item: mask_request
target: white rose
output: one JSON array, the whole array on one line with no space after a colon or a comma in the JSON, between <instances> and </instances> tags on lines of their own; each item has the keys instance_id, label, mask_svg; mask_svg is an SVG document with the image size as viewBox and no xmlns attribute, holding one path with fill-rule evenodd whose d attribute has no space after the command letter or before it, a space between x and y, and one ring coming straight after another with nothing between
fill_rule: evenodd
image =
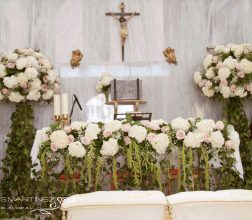
<instances>
[{"instance_id":1,"label":"white rose","mask_svg":"<svg viewBox=\"0 0 252 220\"><path fill-rule=\"evenodd\" d=\"M146 128L145 128L141 126L135 125L133 125L129 132L129 136L136 139L138 143L141 143L145 139L147 135L147 131Z\"/></svg>"},{"instance_id":2,"label":"white rose","mask_svg":"<svg viewBox=\"0 0 252 220\"><path fill-rule=\"evenodd\" d=\"M223 96L225 98L229 98L231 95L231 91L230 87L226 86L221 86L220 88L220 92Z\"/></svg>"},{"instance_id":3,"label":"white rose","mask_svg":"<svg viewBox=\"0 0 252 220\"><path fill-rule=\"evenodd\" d=\"M16 76L12 75L11 77L5 77L3 80L4 85L9 88L13 88L17 86L18 82L18 80Z\"/></svg>"},{"instance_id":4,"label":"white rose","mask_svg":"<svg viewBox=\"0 0 252 220\"><path fill-rule=\"evenodd\" d=\"M242 70L246 73L251 73L252 71L252 62L246 59L242 59L240 63L241 67L241 71Z\"/></svg>"},{"instance_id":5,"label":"white rose","mask_svg":"<svg viewBox=\"0 0 252 220\"><path fill-rule=\"evenodd\" d=\"M194 81L197 85L198 84L202 81L202 77L201 72L198 71L194 73Z\"/></svg>"},{"instance_id":6,"label":"white rose","mask_svg":"<svg viewBox=\"0 0 252 220\"><path fill-rule=\"evenodd\" d=\"M154 138L155 139L151 141L151 143L153 147L159 155L165 154L166 150L169 145L170 141L168 137L169 136L163 133L159 133L161 134L157 134Z\"/></svg>"},{"instance_id":7,"label":"white rose","mask_svg":"<svg viewBox=\"0 0 252 220\"><path fill-rule=\"evenodd\" d=\"M20 70L24 69L26 67L27 63L27 59L25 58L21 58L17 60L16 65L17 69Z\"/></svg>"},{"instance_id":8,"label":"white rose","mask_svg":"<svg viewBox=\"0 0 252 220\"><path fill-rule=\"evenodd\" d=\"M213 68L212 66L211 68L209 68L206 72L206 74L205 74L208 79L212 79L215 75Z\"/></svg>"},{"instance_id":9,"label":"white rose","mask_svg":"<svg viewBox=\"0 0 252 220\"><path fill-rule=\"evenodd\" d=\"M205 69L206 71L207 69L212 63L213 55L212 54L208 54L205 58L203 62L203 65Z\"/></svg>"},{"instance_id":10,"label":"white rose","mask_svg":"<svg viewBox=\"0 0 252 220\"><path fill-rule=\"evenodd\" d=\"M220 131L216 131L212 133L211 132L210 138L210 142L213 148L221 148L224 144L225 141L221 132Z\"/></svg>"},{"instance_id":11,"label":"white rose","mask_svg":"<svg viewBox=\"0 0 252 220\"><path fill-rule=\"evenodd\" d=\"M14 61L15 62L17 60L18 56L18 54L14 53L10 53L7 55L7 59L10 61Z\"/></svg>"},{"instance_id":12,"label":"white rose","mask_svg":"<svg viewBox=\"0 0 252 220\"><path fill-rule=\"evenodd\" d=\"M25 73L26 73L28 78L31 79L33 79L37 78L38 74L38 72L36 68L32 67L28 67L27 69L26 67Z\"/></svg>"},{"instance_id":13,"label":"white rose","mask_svg":"<svg viewBox=\"0 0 252 220\"><path fill-rule=\"evenodd\" d=\"M224 60L223 65L224 65L228 68L231 69L235 69L237 62L237 60L232 58L230 55L229 57Z\"/></svg>"},{"instance_id":14,"label":"white rose","mask_svg":"<svg viewBox=\"0 0 252 220\"><path fill-rule=\"evenodd\" d=\"M92 141L93 140L97 139L98 138L98 134L102 131L101 130L97 124L93 123L89 123L87 126L87 127L85 131L85 137Z\"/></svg>"},{"instance_id":15,"label":"white rose","mask_svg":"<svg viewBox=\"0 0 252 220\"><path fill-rule=\"evenodd\" d=\"M75 142L70 143L68 148L69 154L70 156L79 158L83 158L85 156L86 152L85 148L84 147L81 143L82 142L77 141Z\"/></svg>"},{"instance_id":16,"label":"white rose","mask_svg":"<svg viewBox=\"0 0 252 220\"><path fill-rule=\"evenodd\" d=\"M19 84L26 84L27 83L29 79L25 73L22 72L17 75L17 79Z\"/></svg>"},{"instance_id":17,"label":"white rose","mask_svg":"<svg viewBox=\"0 0 252 220\"><path fill-rule=\"evenodd\" d=\"M36 79L35 79L29 83L30 87L30 90L41 90L41 82L38 78Z\"/></svg>"},{"instance_id":18,"label":"white rose","mask_svg":"<svg viewBox=\"0 0 252 220\"><path fill-rule=\"evenodd\" d=\"M199 148L201 144L203 141L202 135L196 132L190 132L185 136L184 140L184 143L186 147L197 148Z\"/></svg>"},{"instance_id":19,"label":"white rose","mask_svg":"<svg viewBox=\"0 0 252 220\"><path fill-rule=\"evenodd\" d=\"M116 139L112 138L111 138L107 141L103 141L103 143L100 153L104 156L113 156L118 152L119 148L118 141Z\"/></svg>"},{"instance_id":20,"label":"white rose","mask_svg":"<svg viewBox=\"0 0 252 220\"><path fill-rule=\"evenodd\" d=\"M0 64L0 78L4 78L7 74L5 70L5 66L2 64Z\"/></svg>"},{"instance_id":21,"label":"white rose","mask_svg":"<svg viewBox=\"0 0 252 220\"><path fill-rule=\"evenodd\" d=\"M24 98L24 96L23 96L18 92L11 92L9 96L8 95L8 99L12 102L16 102L17 103L21 102Z\"/></svg>"},{"instance_id":22,"label":"white rose","mask_svg":"<svg viewBox=\"0 0 252 220\"><path fill-rule=\"evenodd\" d=\"M227 79L229 77L231 73L230 69L229 69L225 67L221 68L220 68L218 72L218 78L221 80Z\"/></svg>"},{"instance_id":23,"label":"white rose","mask_svg":"<svg viewBox=\"0 0 252 220\"><path fill-rule=\"evenodd\" d=\"M104 130L106 131L115 132L121 129L122 127L122 122L118 120L114 120L112 121L106 122L104 126Z\"/></svg>"},{"instance_id":24,"label":"white rose","mask_svg":"<svg viewBox=\"0 0 252 220\"><path fill-rule=\"evenodd\" d=\"M190 124L187 120L180 117L178 117L174 119L171 122L171 127L175 130L181 130L185 131L189 129L190 125Z\"/></svg>"},{"instance_id":25,"label":"white rose","mask_svg":"<svg viewBox=\"0 0 252 220\"><path fill-rule=\"evenodd\" d=\"M68 141L68 136L64 130L59 130L52 132L52 134L50 135L50 139L53 145L54 144L55 144L57 148L62 149L63 149L67 147L69 142Z\"/></svg>"},{"instance_id":26,"label":"white rose","mask_svg":"<svg viewBox=\"0 0 252 220\"><path fill-rule=\"evenodd\" d=\"M49 100L53 97L54 93L54 91L50 89L46 91L42 96L43 99L45 100Z\"/></svg>"},{"instance_id":27,"label":"white rose","mask_svg":"<svg viewBox=\"0 0 252 220\"><path fill-rule=\"evenodd\" d=\"M215 92L214 91L214 90L207 87L202 87L202 91L205 96L209 97L213 97Z\"/></svg>"},{"instance_id":28,"label":"white rose","mask_svg":"<svg viewBox=\"0 0 252 220\"><path fill-rule=\"evenodd\" d=\"M27 98L29 100L38 101L38 100L41 96L40 92L37 90L32 90L28 93Z\"/></svg>"},{"instance_id":29,"label":"white rose","mask_svg":"<svg viewBox=\"0 0 252 220\"><path fill-rule=\"evenodd\" d=\"M79 131L85 128L87 124L85 122L81 122L76 121L72 122L70 126L72 130L76 130Z\"/></svg>"}]
</instances>

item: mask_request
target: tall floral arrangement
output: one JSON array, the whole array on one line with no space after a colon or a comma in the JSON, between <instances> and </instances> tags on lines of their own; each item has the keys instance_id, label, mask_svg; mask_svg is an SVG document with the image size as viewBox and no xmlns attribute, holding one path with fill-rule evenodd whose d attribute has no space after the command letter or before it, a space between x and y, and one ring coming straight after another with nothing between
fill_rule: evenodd
<instances>
[{"instance_id":1,"label":"tall floral arrangement","mask_svg":"<svg viewBox=\"0 0 252 220\"><path fill-rule=\"evenodd\" d=\"M8 52L3 54L0 58L0 100L4 100L17 103L21 102L30 101L49 102L53 97L54 93L59 90L59 80L57 72L53 68L51 62L41 53L30 48L25 48L23 49L16 49L12 52Z\"/></svg>"},{"instance_id":2,"label":"tall floral arrangement","mask_svg":"<svg viewBox=\"0 0 252 220\"><path fill-rule=\"evenodd\" d=\"M250 137L249 123L243 106L242 99L249 97L251 97L252 91L252 46L249 44L239 44L241 45L230 44L226 45L217 45L214 50L213 54L209 54L204 58L202 70L198 71L194 73L194 81L200 88L203 95L214 98L214 99L225 102L226 106L224 110L224 116L228 123L233 124L236 130L239 131L241 139L241 155L245 171L245 187L252 188L252 143Z\"/></svg>"},{"instance_id":3,"label":"tall floral arrangement","mask_svg":"<svg viewBox=\"0 0 252 220\"><path fill-rule=\"evenodd\" d=\"M232 155L239 146L240 141L238 133L234 130L232 126L226 126L223 122L219 121L215 123L213 120L189 119L178 118L173 120L170 124L163 120L143 121L139 122L133 121L113 121L105 123L96 123L74 122L70 125L65 127L58 125L52 125L48 128L44 128L42 138L44 141L40 147L39 157L41 161L42 168L41 172L42 180L47 181L58 172L58 176L63 175L69 180L63 184L64 192L69 192L74 189L74 192L93 191L98 189L102 189L104 182L110 176L112 180L112 184L115 189L154 189L158 188L162 190L167 187L167 182L171 177L171 173L172 165L177 166L179 178L178 186L179 190L184 190L189 188L193 190L200 189L209 189L213 184L211 181L213 174L212 170L218 170L211 161L215 159L221 164L219 171L224 167L230 175L221 173L224 184L219 188L228 187L233 183L230 176L239 178L233 166L235 161ZM198 173L198 181L194 182L195 169ZM53 185L49 182L47 182L47 190ZM173 163L172 158L177 157L177 161ZM56 169L61 162L61 170ZM81 177L76 179L76 173Z\"/></svg>"},{"instance_id":4,"label":"tall floral arrangement","mask_svg":"<svg viewBox=\"0 0 252 220\"><path fill-rule=\"evenodd\" d=\"M107 102L109 98L109 90L111 86L111 83L113 79L111 75L112 74L107 73L103 73L102 76L101 80L99 80L96 86L96 90L98 93L102 93L105 95Z\"/></svg>"}]
</instances>

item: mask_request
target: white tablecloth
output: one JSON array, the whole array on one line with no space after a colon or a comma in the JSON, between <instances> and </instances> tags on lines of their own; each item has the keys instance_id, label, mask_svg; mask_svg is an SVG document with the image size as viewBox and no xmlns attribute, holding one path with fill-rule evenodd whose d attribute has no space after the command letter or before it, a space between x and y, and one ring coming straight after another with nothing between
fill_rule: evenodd
<instances>
[{"instance_id":1,"label":"white tablecloth","mask_svg":"<svg viewBox=\"0 0 252 220\"><path fill-rule=\"evenodd\" d=\"M166 197L170 207L170 211L172 214L172 220L238 220L248 220L252 219L252 191L244 190L222 190L224 191L210 192L203 191L189 192L183 192Z\"/></svg>"}]
</instances>

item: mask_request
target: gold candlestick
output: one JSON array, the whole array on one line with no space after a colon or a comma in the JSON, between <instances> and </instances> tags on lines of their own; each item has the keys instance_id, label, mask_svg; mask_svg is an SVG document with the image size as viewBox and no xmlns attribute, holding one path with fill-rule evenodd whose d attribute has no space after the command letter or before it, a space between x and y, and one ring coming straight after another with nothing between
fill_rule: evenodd
<instances>
[{"instance_id":1,"label":"gold candlestick","mask_svg":"<svg viewBox=\"0 0 252 220\"><path fill-rule=\"evenodd\" d=\"M67 114L63 114L62 117L62 121L64 126L70 125L69 124L69 115Z\"/></svg>"},{"instance_id":2,"label":"gold candlestick","mask_svg":"<svg viewBox=\"0 0 252 220\"><path fill-rule=\"evenodd\" d=\"M55 122L60 122L61 120L61 115L54 115L54 118Z\"/></svg>"}]
</instances>

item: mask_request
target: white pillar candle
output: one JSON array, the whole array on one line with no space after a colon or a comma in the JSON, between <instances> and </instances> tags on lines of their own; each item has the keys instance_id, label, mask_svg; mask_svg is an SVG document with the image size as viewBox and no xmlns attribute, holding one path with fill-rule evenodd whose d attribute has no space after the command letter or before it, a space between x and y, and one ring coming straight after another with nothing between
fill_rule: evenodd
<instances>
[{"instance_id":1,"label":"white pillar candle","mask_svg":"<svg viewBox=\"0 0 252 220\"><path fill-rule=\"evenodd\" d=\"M60 99L60 95L54 95L54 115L61 115L61 104L60 101L61 103Z\"/></svg>"},{"instance_id":2,"label":"white pillar candle","mask_svg":"<svg viewBox=\"0 0 252 220\"><path fill-rule=\"evenodd\" d=\"M66 93L62 93L61 96L61 111L63 112L61 112L64 116L64 114L68 114L69 113L68 110L68 94Z\"/></svg>"}]
</instances>

